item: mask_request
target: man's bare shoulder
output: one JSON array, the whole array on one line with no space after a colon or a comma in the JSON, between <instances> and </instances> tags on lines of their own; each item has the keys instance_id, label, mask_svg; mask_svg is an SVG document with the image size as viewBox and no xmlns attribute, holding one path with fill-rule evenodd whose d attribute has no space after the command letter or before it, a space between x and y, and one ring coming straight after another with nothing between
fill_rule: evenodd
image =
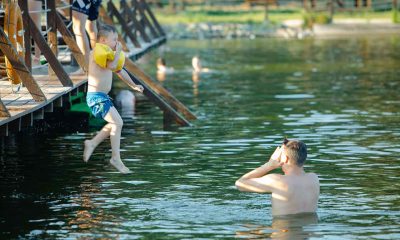
<instances>
[{"instance_id":1,"label":"man's bare shoulder","mask_svg":"<svg viewBox=\"0 0 400 240\"><path fill-rule=\"evenodd\" d=\"M319 178L317 174L315 173L306 173L306 176L311 179L314 179L319 181Z\"/></svg>"},{"instance_id":2,"label":"man's bare shoulder","mask_svg":"<svg viewBox=\"0 0 400 240\"><path fill-rule=\"evenodd\" d=\"M282 181L284 177L284 175L278 174L268 174L260 178L263 179L265 181Z\"/></svg>"}]
</instances>

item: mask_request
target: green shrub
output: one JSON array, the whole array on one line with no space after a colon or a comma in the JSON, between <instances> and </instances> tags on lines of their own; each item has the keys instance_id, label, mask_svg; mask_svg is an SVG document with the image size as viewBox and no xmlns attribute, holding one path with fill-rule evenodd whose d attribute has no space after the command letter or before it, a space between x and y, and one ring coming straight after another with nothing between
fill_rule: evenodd
<instances>
[{"instance_id":1,"label":"green shrub","mask_svg":"<svg viewBox=\"0 0 400 240\"><path fill-rule=\"evenodd\" d=\"M314 24L328 24L332 22L332 20L327 13L315 13L305 12L303 15L303 27L306 28L310 29L312 28Z\"/></svg>"}]
</instances>

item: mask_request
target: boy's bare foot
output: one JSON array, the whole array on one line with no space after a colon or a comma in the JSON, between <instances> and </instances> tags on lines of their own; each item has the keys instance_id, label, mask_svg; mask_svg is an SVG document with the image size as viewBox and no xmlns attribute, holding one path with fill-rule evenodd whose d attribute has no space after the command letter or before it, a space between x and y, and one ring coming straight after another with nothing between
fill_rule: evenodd
<instances>
[{"instance_id":1,"label":"boy's bare foot","mask_svg":"<svg viewBox=\"0 0 400 240\"><path fill-rule=\"evenodd\" d=\"M88 161L93 152L95 148L95 147L91 142L90 140L85 140L84 143L84 150L83 159L86 163Z\"/></svg>"},{"instance_id":2,"label":"boy's bare foot","mask_svg":"<svg viewBox=\"0 0 400 240\"><path fill-rule=\"evenodd\" d=\"M70 73L70 75L75 75L73 76L82 75L86 75L86 72L81 68L80 68L74 72Z\"/></svg>"},{"instance_id":3,"label":"boy's bare foot","mask_svg":"<svg viewBox=\"0 0 400 240\"><path fill-rule=\"evenodd\" d=\"M124 174L130 173L131 172L123 163L120 159L116 160L112 158L110 160L110 164L114 166L117 170Z\"/></svg>"}]
</instances>

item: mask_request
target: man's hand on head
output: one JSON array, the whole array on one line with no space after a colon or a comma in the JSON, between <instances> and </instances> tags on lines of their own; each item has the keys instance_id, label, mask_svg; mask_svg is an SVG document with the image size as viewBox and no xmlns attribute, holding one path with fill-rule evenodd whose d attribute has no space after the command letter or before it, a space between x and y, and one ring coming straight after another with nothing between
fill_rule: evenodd
<instances>
[{"instance_id":1,"label":"man's hand on head","mask_svg":"<svg viewBox=\"0 0 400 240\"><path fill-rule=\"evenodd\" d=\"M279 145L271 156L270 159L276 160L279 161L281 156L282 151L282 147L279 147Z\"/></svg>"},{"instance_id":2,"label":"man's hand on head","mask_svg":"<svg viewBox=\"0 0 400 240\"><path fill-rule=\"evenodd\" d=\"M272 167L275 168L277 168L283 165L283 162L280 162L282 152L282 148L281 147L277 147L273 154L271 156L267 164Z\"/></svg>"}]
</instances>

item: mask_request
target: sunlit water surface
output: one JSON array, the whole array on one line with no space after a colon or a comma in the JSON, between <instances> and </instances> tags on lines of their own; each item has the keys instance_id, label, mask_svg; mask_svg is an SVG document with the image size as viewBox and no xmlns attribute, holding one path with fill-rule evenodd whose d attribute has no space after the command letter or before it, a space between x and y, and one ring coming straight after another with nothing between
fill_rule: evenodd
<instances>
[{"instance_id":1,"label":"sunlit water surface","mask_svg":"<svg viewBox=\"0 0 400 240\"><path fill-rule=\"evenodd\" d=\"M125 112L121 146L123 159L133 173L129 175L120 175L106 163L110 157L109 140L97 148L89 163L82 162L82 141L94 135L96 128L80 131L25 135L4 139L0 161L0 238L74 238L135 239L254 238L321 239L371 238L394 239L400 238L400 95L400 39L397 35L380 38L305 40L262 39L258 40L173 41L141 59L139 63L152 77L156 78L155 59L162 55L174 72L166 76L162 84L199 116L193 127L174 128L167 131L163 129L161 112L149 101L138 100L135 115ZM264 163L284 136L303 140L310 149L305 171L317 172L321 182L321 193L317 215L272 218L270 212L270 195L242 193L235 189L234 181L246 172ZM211 69L197 76L191 73L191 59L195 54L201 57L203 66ZM124 85L116 84L112 94L117 95Z\"/></svg>"}]
</instances>

